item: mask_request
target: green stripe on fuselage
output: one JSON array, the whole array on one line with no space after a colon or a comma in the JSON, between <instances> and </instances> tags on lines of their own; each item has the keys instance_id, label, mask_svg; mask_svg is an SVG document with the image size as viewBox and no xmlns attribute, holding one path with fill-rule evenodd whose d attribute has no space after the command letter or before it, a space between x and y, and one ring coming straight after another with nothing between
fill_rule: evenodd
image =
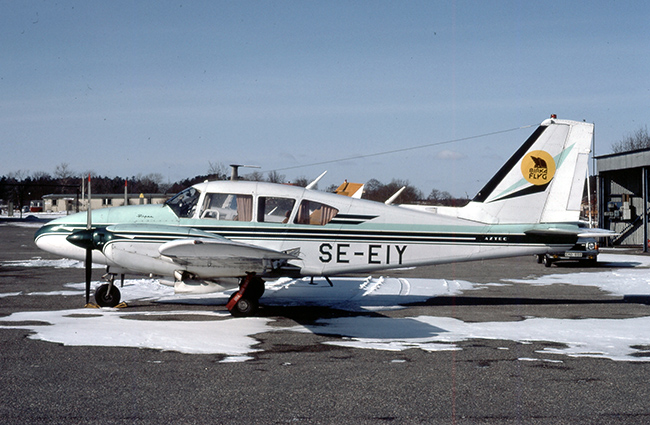
<instances>
[{"instance_id":1,"label":"green stripe on fuselage","mask_svg":"<svg viewBox=\"0 0 650 425\"><path fill-rule=\"evenodd\" d=\"M528 235L524 232L532 229L545 227L526 225L499 225L451 226L387 224L343 225L308 226L280 224L242 223L223 225L205 225L205 220L188 220L183 226L162 226L143 224L132 224L128 226L128 231L119 225L111 232L136 241L164 242L181 238L194 237L222 237L233 240L244 241L265 241L310 242L327 241L356 242L378 242L428 244L518 244L543 243L566 244L577 238L572 235L563 237L553 236ZM45 235L66 235L86 227L82 222L61 224L45 225L36 232L35 239ZM565 225L566 230L574 231L576 227L572 225ZM103 223L102 228L111 226ZM196 228L197 232L189 231ZM562 225L552 226L556 228Z\"/></svg>"}]
</instances>

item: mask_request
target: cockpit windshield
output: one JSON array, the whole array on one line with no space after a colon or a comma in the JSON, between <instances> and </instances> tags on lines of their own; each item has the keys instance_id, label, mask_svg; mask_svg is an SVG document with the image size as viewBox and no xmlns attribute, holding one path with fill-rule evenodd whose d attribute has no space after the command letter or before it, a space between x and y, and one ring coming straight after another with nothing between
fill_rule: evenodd
<instances>
[{"instance_id":1,"label":"cockpit windshield","mask_svg":"<svg viewBox=\"0 0 650 425\"><path fill-rule=\"evenodd\" d=\"M192 186L182 191L166 202L166 203L174 212L179 218L189 218L194 215L199 198L200 192Z\"/></svg>"}]
</instances>

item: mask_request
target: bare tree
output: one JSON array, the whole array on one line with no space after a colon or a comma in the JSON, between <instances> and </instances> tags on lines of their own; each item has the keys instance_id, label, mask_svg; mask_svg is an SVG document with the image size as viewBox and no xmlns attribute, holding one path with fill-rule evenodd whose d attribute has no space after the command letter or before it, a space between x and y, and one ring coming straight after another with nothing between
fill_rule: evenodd
<instances>
[{"instance_id":1,"label":"bare tree","mask_svg":"<svg viewBox=\"0 0 650 425\"><path fill-rule=\"evenodd\" d=\"M55 167L54 176L58 179L63 180L61 181L66 180L71 178L74 177L74 173L70 168L68 163L63 163L59 164Z\"/></svg>"},{"instance_id":2,"label":"bare tree","mask_svg":"<svg viewBox=\"0 0 650 425\"><path fill-rule=\"evenodd\" d=\"M330 184L325 190L325 192L335 193L338 188L341 185L335 184Z\"/></svg>"},{"instance_id":3,"label":"bare tree","mask_svg":"<svg viewBox=\"0 0 650 425\"><path fill-rule=\"evenodd\" d=\"M8 173L7 176L8 178L17 182L20 182L24 180L28 177L29 173L27 170L18 170Z\"/></svg>"},{"instance_id":4,"label":"bare tree","mask_svg":"<svg viewBox=\"0 0 650 425\"><path fill-rule=\"evenodd\" d=\"M143 177L143 180L146 180L157 185L161 184L163 182L164 178L162 174L160 173L149 173Z\"/></svg>"},{"instance_id":5,"label":"bare tree","mask_svg":"<svg viewBox=\"0 0 650 425\"><path fill-rule=\"evenodd\" d=\"M441 191L437 189L433 189L426 200L434 205L448 205L452 197L450 193L446 191Z\"/></svg>"},{"instance_id":6,"label":"bare tree","mask_svg":"<svg viewBox=\"0 0 650 425\"><path fill-rule=\"evenodd\" d=\"M134 178L132 178L133 184L133 190L137 192L145 193L155 193L159 191L159 184L161 184L164 178L161 173L150 173L143 176L139 174Z\"/></svg>"},{"instance_id":7,"label":"bare tree","mask_svg":"<svg viewBox=\"0 0 650 425\"><path fill-rule=\"evenodd\" d=\"M241 179L249 181L264 181L264 177L263 173L258 171L253 171L255 172L249 173L241 177Z\"/></svg>"},{"instance_id":8,"label":"bare tree","mask_svg":"<svg viewBox=\"0 0 650 425\"><path fill-rule=\"evenodd\" d=\"M405 186L406 188L399 197L397 201L400 203L415 203L421 199L422 195L421 191L413 186L408 181L397 179L393 179L389 184L384 184L376 179L370 179L365 186L365 198L368 199L383 202L390 198L394 194L402 187Z\"/></svg>"},{"instance_id":9,"label":"bare tree","mask_svg":"<svg viewBox=\"0 0 650 425\"><path fill-rule=\"evenodd\" d=\"M38 180L45 181L51 179L51 176L47 173L43 171L36 171L38 172L34 172L32 175L33 180L40 181Z\"/></svg>"},{"instance_id":10,"label":"bare tree","mask_svg":"<svg viewBox=\"0 0 650 425\"><path fill-rule=\"evenodd\" d=\"M647 125L626 136L621 140L617 142L612 145L612 149L614 153L618 153L632 151L634 150L650 148L650 136L648 132Z\"/></svg>"},{"instance_id":11,"label":"bare tree","mask_svg":"<svg viewBox=\"0 0 650 425\"><path fill-rule=\"evenodd\" d=\"M212 179L221 180L228 180L227 168L224 164L220 162L216 162L208 161L209 165L208 174Z\"/></svg>"},{"instance_id":12,"label":"bare tree","mask_svg":"<svg viewBox=\"0 0 650 425\"><path fill-rule=\"evenodd\" d=\"M279 174L277 171L273 170L268 173L268 178L267 180L272 183L283 183L285 179L285 175Z\"/></svg>"},{"instance_id":13,"label":"bare tree","mask_svg":"<svg viewBox=\"0 0 650 425\"><path fill-rule=\"evenodd\" d=\"M311 180L308 180L307 177L303 176L296 178L292 183L297 186L304 187L306 187L310 182L311 184Z\"/></svg>"}]
</instances>

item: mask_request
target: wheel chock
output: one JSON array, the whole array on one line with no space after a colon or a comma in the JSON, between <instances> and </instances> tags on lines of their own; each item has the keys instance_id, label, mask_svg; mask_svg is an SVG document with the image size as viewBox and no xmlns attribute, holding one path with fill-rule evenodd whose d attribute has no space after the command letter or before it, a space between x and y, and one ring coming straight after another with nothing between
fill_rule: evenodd
<instances>
[{"instance_id":1,"label":"wheel chock","mask_svg":"<svg viewBox=\"0 0 650 425\"><path fill-rule=\"evenodd\" d=\"M86 308L93 308L98 309L101 307L94 303L88 303L83 307Z\"/></svg>"},{"instance_id":2,"label":"wheel chock","mask_svg":"<svg viewBox=\"0 0 650 425\"><path fill-rule=\"evenodd\" d=\"M234 294L226 305L226 308L229 310L227 311L232 311L232 310L237 303L241 298L243 294L239 291Z\"/></svg>"},{"instance_id":3,"label":"wheel chock","mask_svg":"<svg viewBox=\"0 0 650 425\"><path fill-rule=\"evenodd\" d=\"M249 273L243 280L242 284L240 286L239 290L235 293L233 295L229 301L226 305L227 310L232 312L232 310L243 295L253 275Z\"/></svg>"}]
</instances>

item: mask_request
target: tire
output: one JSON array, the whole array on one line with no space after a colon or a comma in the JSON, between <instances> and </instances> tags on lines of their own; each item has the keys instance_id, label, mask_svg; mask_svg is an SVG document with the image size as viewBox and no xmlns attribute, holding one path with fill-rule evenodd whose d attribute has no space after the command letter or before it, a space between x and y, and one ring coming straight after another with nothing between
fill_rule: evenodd
<instances>
[{"instance_id":1,"label":"tire","mask_svg":"<svg viewBox=\"0 0 650 425\"><path fill-rule=\"evenodd\" d=\"M96 289L95 294L95 300L97 304L101 307L113 307L117 306L120 302L121 295L119 289L115 285L103 284ZM111 288L109 293L109 287Z\"/></svg>"},{"instance_id":2,"label":"tire","mask_svg":"<svg viewBox=\"0 0 650 425\"><path fill-rule=\"evenodd\" d=\"M546 255L544 255L542 261L545 267L551 267L552 263L552 260Z\"/></svg>"},{"instance_id":3,"label":"tire","mask_svg":"<svg viewBox=\"0 0 650 425\"><path fill-rule=\"evenodd\" d=\"M536 260L538 264L540 264L544 261L543 260L544 255L536 255Z\"/></svg>"},{"instance_id":4,"label":"tire","mask_svg":"<svg viewBox=\"0 0 650 425\"><path fill-rule=\"evenodd\" d=\"M241 297L235 305L230 312L235 317L249 317L254 315L258 308L258 304L257 300L246 297ZM236 293L231 296L231 300L233 296L234 297Z\"/></svg>"},{"instance_id":5,"label":"tire","mask_svg":"<svg viewBox=\"0 0 650 425\"><path fill-rule=\"evenodd\" d=\"M264 280L259 277L252 277L243 295L248 298L257 300L262 297L265 291L265 287Z\"/></svg>"}]
</instances>

